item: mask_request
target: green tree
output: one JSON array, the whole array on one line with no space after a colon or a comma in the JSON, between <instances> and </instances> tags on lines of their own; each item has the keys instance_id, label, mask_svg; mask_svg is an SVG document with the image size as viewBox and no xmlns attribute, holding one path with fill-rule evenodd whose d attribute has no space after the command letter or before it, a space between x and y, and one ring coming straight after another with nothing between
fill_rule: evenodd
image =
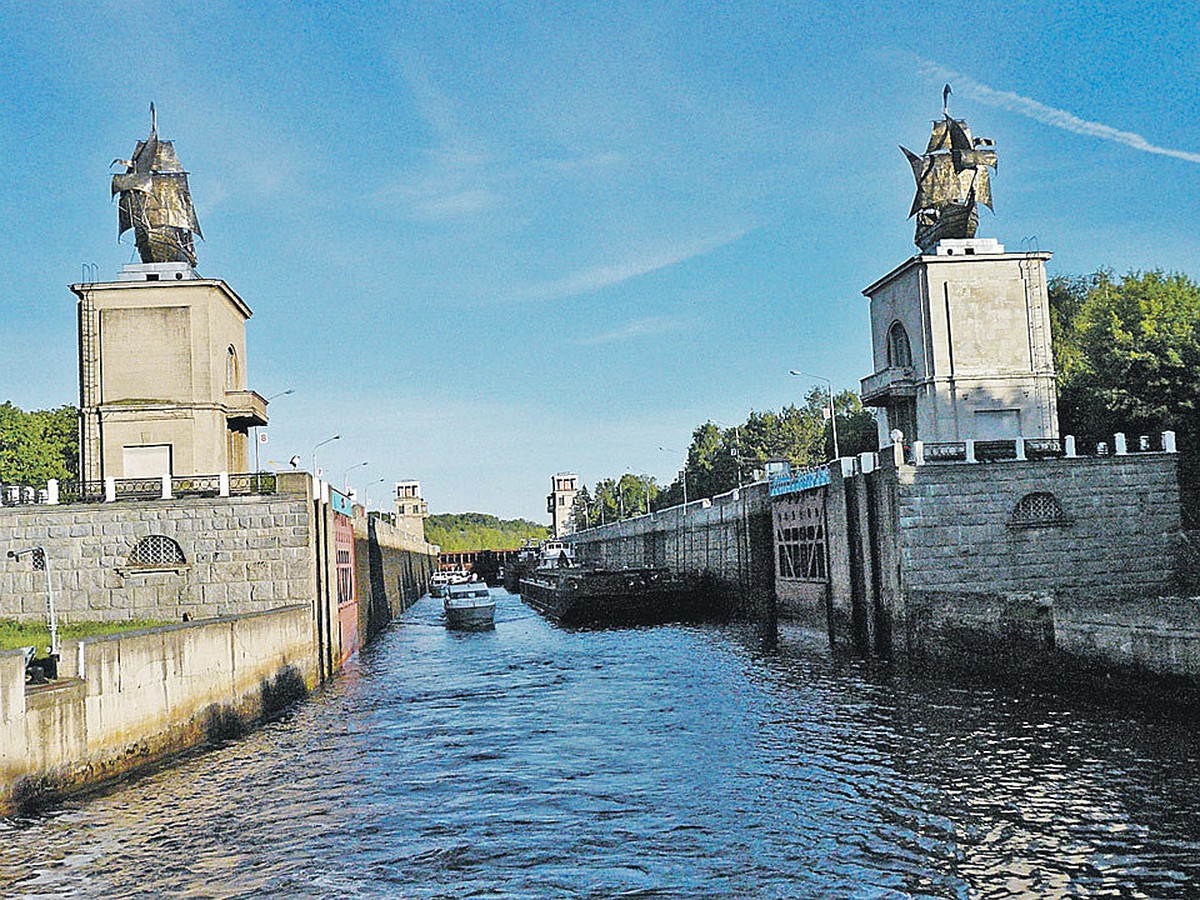
<instances>
[{"instance_id":1,"label":"green tree","mask_svg":"<svg viewBox=\"0 0 1200 900\"><path fill-rule=\"evenodd\" d=\"M1089 440L1103 440L1118 431L1134 434L1172 429L1190 440L1197 434L1196 412L1200 405L1200 288L1186 275L1158 271L1131 273L1115 281L1110 271L1102 270L1087 279L1060 279L1052 286L1051 303L1055 361L1058 371L1061 431Z\"/></svg>"},{"instance_id":2,"label":"green tree","mask_svg":"<svg viewBox=\"0 0 1200 900\"><path fill-rule=\"evenodd\" d=\"M75 408L67 405L55 409L25 412L8 401L0 406L0 483L18 484L41 487L51 478L63 480L74 478L77 473L78 446L77 435L77 417Z\"/></svg>"},{"instance_id":3,"label":"green tree","mask_svg":"<svg viewBox=\"0 0 1200 900\"><path fill-rule=\"evenodd\" d=\"M526 539L539 540L549 537L549 530L546 526L523 519L503 520L489 514L469 512L465 513L432 515L425 520L425 538L431 543L438 544L444 551L463 551L513 549L521 546Z\"/></svg>"}]
</instances>

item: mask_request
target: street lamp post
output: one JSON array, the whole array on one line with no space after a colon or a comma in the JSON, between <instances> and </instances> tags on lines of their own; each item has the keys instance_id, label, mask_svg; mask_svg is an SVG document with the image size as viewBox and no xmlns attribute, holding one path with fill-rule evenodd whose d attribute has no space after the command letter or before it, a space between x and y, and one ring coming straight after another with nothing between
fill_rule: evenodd
<instances>
[{"instance_id":1,"label":"street lamp post","mask_svg":"<svg viewBox=\"0 0 1200 900\"><path fill-rule=\"evenodd\" d=\"M48 610L48 618L51 644L50 651L52 657L57 657L59 649L57 619L51 583L51 572L48 554L43 546L35 546L17 551L9 550L6 555L11 559L19 559L25 556L30 556L35 570L40 567L45 573L45 579Z\"/></svg>"},{"instance_id":2,"label":"street lamp post","mask_svg":"<svg viewBox=\"0 0 1200 900\"><path fill-rule=\"evenodd\" d=\"M254 434L255 456L256 490L261 491L260 441L259 432L259 427L255 425ZM294 389L290 388L286 390L272 395L265 400L267 405L276 398L294 393Z\"/></svg>"},{"instance_id":3,"label":"street lamp post","mask_svg":"<svg viewBox=\"0 0 1200 900\"><path fill-rule=\"evenodd\" d=\"M370 496L370 491L377 485L387 480L386 477L382 477L372 482L364 488L364 508L369 510L371 505Z\"/></svg>"},{"instance_id":4,"label":"street lamp post","mask_svg":"<svg viewBox=\"0 0 1200 900\"><path fill-rule=\"evenodd\" d=\"M317 476L317 450L327 444L340 439L340 434L335 434L335 435L318 443L313 447L312 454L312 475L315 479Z\"/></svg>"},{"instance_id":5,"label":"street lamp post","mask_svg":"<svg viewBox=\"0 0 1200 900\"><path fill-rule=\"evenodd\" d=\"M799 377L799 376L815 378L826 383L828 391L830 418L832 431L834 458L840 459L840 452L836 421L836 413L834 405L834 397L831 380L826 377L794 369L789 371L790 375Z\"/></svg>"},{"instance_id":6,"label":"street lamp post","mask_svg":"<svg viewBox=\"0 0 1200 900\"><path fill-rule=\"evenodd\" d=\"M355 469L369 465L369 461L365 461L348 467L345 471L343 477L343 487L344 491L349 491L348 480L349 472Z\"/></svg>"}]
</instances>

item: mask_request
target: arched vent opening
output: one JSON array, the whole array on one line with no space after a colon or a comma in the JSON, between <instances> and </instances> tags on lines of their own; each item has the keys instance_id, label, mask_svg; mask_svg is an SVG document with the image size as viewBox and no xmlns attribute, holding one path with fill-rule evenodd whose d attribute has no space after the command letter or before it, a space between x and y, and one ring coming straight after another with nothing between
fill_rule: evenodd
<instances>
[{"instance_id":1,"label":"arched vent opening","mask_svg":"<svg viewBox=\"0 0 1200 900\"><path fill-rule=\"evenodd\" d=\"M1018 527L1034 527L1069 524L1069 522L1055 496L1048 492L1034 492L1023 496L1014 509L1009 524Z\"/></svg>"},{"instance_id":2,"label":"arched vent opening","mask_svg":"<svg viewBox=\"0 0 1200 900\"><path fill-rule=\"evenodd\" d=\"M176 541L164 535L151 535L140 540L132 549L126 561L127 568L176 568L188 565L182 550Z\"/></svg>"}]
</instances>

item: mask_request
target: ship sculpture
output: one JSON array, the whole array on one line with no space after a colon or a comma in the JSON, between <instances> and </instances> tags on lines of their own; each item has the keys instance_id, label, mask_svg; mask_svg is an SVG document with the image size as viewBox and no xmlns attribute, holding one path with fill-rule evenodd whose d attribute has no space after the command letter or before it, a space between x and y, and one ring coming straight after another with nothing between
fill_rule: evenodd
<instances>
[{"instance_id":1,"label":"ship sculpture","mask_svg":"<svg viewBox=\"0 0 1200 900\"><path fill-rule=\"evenodd\" d=\"M974 238L978 225L978 203L993 209L989 167L994 170L998 162L992 140L972 136L966 121L952 118L948 110L950 86L946 85L943 92L943 119L934 121L927 150L920 156L901 146L912 167L916 183L916 193L909 216L917 216L915 243L925 253L943 238Z\"/></svg>"},{"instance_id":2,"label":"ship sculpture","mask_svg":"<svg viewBox=\"0 0 1200 900\"><path fill-rule=\"evenodd\" d=\"M184 262L194 267L197 262L192 234L202 237L190 195L186 172L181 166L171 141L160 140L157 135L155 107L151 104L151 130L147 139L138 142L131 160L116 159L112 163L126 166L126 173L113 175L111 190L114 196L119 196L119 238L132 228L142 263Z\"/></svg>"}]
</instances>

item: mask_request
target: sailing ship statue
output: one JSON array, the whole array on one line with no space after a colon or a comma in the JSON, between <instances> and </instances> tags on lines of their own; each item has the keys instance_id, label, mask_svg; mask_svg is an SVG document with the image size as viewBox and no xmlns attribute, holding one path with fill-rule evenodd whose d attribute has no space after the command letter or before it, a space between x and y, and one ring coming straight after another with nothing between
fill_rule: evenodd
<instances>
[{"instance_id":1,"label":"sailing ship statue","mask_svg":"<svg viewBox=\"0 0 1200 900\"><path fill-rule=\"evenodd\" d=\"M172 142L158 139L155 106L150 104L151 130L147 139L138 142L131 160L116 159L112 163L126 166L126 173L113 175L111 190L114 196L119 196L119 238L132 228L139 254L143 264L182 262L194 267L197 262L192 234L202 237L190 195L186 172L179 163Z\"/></svg>"},{"instance_id":2,"label":"sailing ship statue","mask_svg":"<svg viewBox=\"0 0 1200 900\"><path fill-rule=\"evenodd\" d=\"M948 110L949 86L943 89L943 119L934 121L926 153L920 156L901 146L912 167L916 183L916 193L909 215L917 217L914 243L925 253L943 238L969 239L975 236L978 225L978 204L993 208L989 169L996 170L997 158L993 141L972 135L966 121L952 118Z\"/></svg>"}]
</instances>

